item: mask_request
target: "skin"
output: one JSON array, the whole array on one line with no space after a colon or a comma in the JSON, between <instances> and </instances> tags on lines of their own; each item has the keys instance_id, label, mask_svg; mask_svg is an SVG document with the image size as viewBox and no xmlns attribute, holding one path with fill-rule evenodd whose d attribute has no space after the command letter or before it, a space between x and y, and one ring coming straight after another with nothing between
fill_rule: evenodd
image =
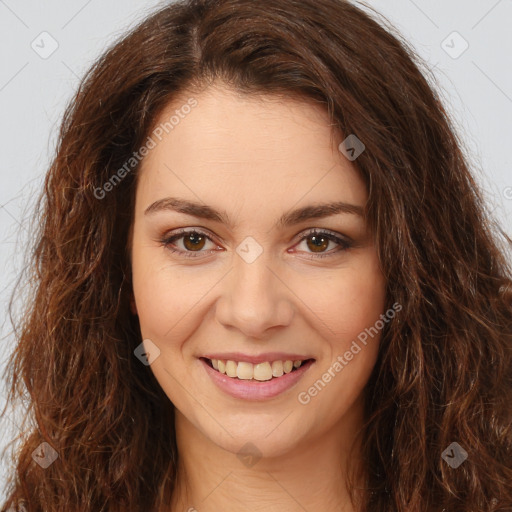
<instances>
[{"instance_id":1,"label":"skin","mask_svg":"<svg viewBox=\"0 0 512 512\"><path fill-rule=\"evenodd\" d=\"M357 463L357 451L350 459L347 453L363 420L363 392L376 360L380 335L374 337L307 405L300 404L297 394L308 390L350 346L362 331L376 322L384 311L385 283L374 244L363 217L342 213L282 228L275 225L281 214L300 207L341 200L364 208L368 193L353 164L336 149L343 138L331 143L328 115L319 105L298 100L241 95L218 83L193 96L199 103L143 160L137 185L134 221L130 240L133 278L133 313L139 316L142 339L150 339L161 352L149 367L176 409L176 431L179 453L178 485L169 511L312 511L353 511L344 482L348 466ZM317 360L294 387L271 399L256 401L233 398L214 386L198 357L213 351L236 351L252 354L279 350L313 356ZM171 196L203 203L226 212L234 226L169 210L147 214L143 213L155 201ZM161 242L165 235L173 234L180 228L196 228L211 237L195 252L183 237L172 242L180 254L173 253ZM310 238L299 241L311 228L326 229L354 240L354 247L347 250L332 241L316 249ZM264 251L250 264L238 255L235 249L250 235ZM261 458L251 468L236 455L248 441L258 448ZM163 123L191 96L185 95L171 103L160 118ZM182 255L187 250L197 255L189 258Z\"/></svg>"}]
</instances>

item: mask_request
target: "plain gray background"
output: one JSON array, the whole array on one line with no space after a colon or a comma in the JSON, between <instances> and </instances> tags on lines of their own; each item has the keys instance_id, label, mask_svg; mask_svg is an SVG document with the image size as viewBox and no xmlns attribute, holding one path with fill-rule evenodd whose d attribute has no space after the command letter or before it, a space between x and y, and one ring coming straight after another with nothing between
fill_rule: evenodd
<instances>
[{"instance_id":1,"label":"plain gray background","mask_svg":"<svg viewBox=\"0 0 512 512\"><path fill-rule=\"evenodd\" d=\"M54 149L60 120L66 104L72 97L84 72L108 45L155 8L169 2L123 0L76 0L64 2L49 0L45 2L0 0L0 134L2 150L0 200L0 301L1 313L0 371L4 371L6 358L13 348L13 338L6 308L15 280L23 264L22 258L25 242L31 235L28 217ZM512 237L512 179L509 135L512 122L512 33L509 29L512 19L512 0L368 0L366 4L385 15L415 48L433 71L440 84L442 96L470 153L477 179L485 190L488 203L507 233ZM17 420L12 414L0 422L0 450L18 433ZM0 500L5 479L6 463L4 459L0 465ZM0 408L5 404L4 391L0 387Z\"/></svg>"}]
</instances>

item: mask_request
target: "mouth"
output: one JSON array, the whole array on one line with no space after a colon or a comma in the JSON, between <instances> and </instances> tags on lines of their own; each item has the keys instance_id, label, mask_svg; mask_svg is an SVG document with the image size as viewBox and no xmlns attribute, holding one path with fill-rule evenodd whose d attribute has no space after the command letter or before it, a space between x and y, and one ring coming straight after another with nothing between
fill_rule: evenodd
<instances>
[{"instance_id":1,"label":"mouth","mask_svg":"<svg viewBox=\"0 0 512 512\"><path fill-rule=\"evenodd\" d=\"M224 357L232 357L232 359L215 359L211 353L210 358L206 357L197 358L200 364L213 383L220 391L237 399L247 401L260 401L272 399L278 399L279 395L284 395L293 389L315 363L315 359L311 358L303 359L287 359L288 354L272 354L256 356L244 356L254 362L244 361L235 361L239 358L242 359L243 355L233 353ZM272 360L264 361L262 357L267 357ZM300 358L298 354L293 357ZM280 357L284 359L276 359Z\"/></svg>"},{"instance_id":2,"label":"mouth","mask_svg":"<svg viewBox=\"0 0 512 512\"><path fill-rule=\"evenodd\" d=\"M245 361L226 360L201 357L200 359L213 370L218 373L236 380L241 380L253 382L265 382L278 380L289 374L296 372L301 368L308 366L316 360L311 358L300 360L283 360L265 361L255 364Z\"/></svg>"}]
</instances>

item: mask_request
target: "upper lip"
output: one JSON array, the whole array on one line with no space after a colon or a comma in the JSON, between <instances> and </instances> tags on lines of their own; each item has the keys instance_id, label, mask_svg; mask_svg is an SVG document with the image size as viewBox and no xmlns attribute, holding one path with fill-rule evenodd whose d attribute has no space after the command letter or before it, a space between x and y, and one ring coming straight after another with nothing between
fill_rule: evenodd
<instances>
[{"instance_id":1,"label":"upper lip","mask_svg":"<svg viewBox=\"0 0 512 512\"><path fill-rule=\"evenodd\" d=\"M249 362L255 364L265 362L270 362L279 360L283 361L290 360L294 361L301 360L314 359L310 356L306 356L298 354L279 352L271 352L254 355L245 354L238 352L229 352L225 353L212 353L202 356L209 359L225 360L224 361L230 360L240 362Z\"/></svg>"}]
</instances>

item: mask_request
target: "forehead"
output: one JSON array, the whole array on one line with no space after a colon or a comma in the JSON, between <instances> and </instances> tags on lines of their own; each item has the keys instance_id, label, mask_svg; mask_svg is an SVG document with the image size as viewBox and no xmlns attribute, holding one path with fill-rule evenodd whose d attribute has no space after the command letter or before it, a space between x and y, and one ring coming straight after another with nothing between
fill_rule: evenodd
<instances>
[{"instance_id":1,"label":"forehead","mask_svg":"<svg viewBox=\"0 0 512 512\"><path fill-rule=\"evenodd\" d=\"M160 127L160 139L144 159L140 170L138 194L148 196L147 200L156 200L165 192L175 196L178 188L181 195L195 200L199 199L210 204L216 197L216 202L240 204L245 200L260 201L260 206L296 203L302 199L311 201L341 200L363 205L367 196L365 187L356 169L337 149L342 137L334 138L327 112L323 107L310 101L272 96L244 95L223 86L215 85L199 93L182 94L167 106L156 121L153 133ZM196 102L194 108L184 108L192 99Z\"/></svg>"}]
</instances>

